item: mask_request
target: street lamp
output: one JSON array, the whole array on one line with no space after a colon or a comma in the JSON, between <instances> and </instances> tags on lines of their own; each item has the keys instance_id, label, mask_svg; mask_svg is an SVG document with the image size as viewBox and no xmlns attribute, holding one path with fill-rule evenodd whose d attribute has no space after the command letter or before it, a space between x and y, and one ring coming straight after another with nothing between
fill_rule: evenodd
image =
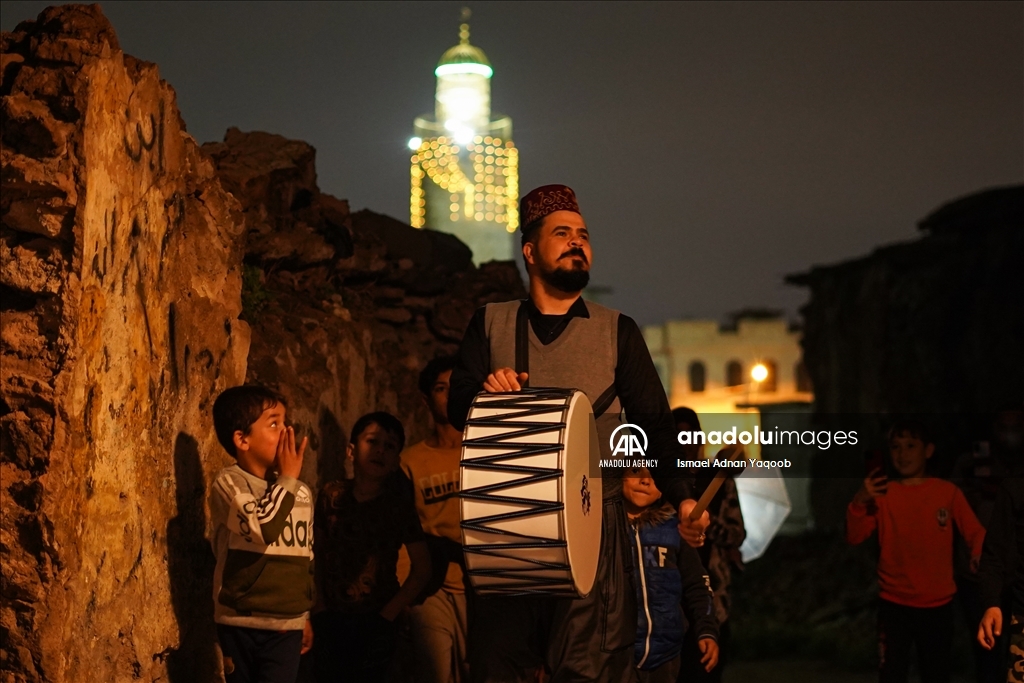
<instances>
[{"instance_id":1,"label":"street lamp","mask_svg":"<svg viewBox=\"0 0 1024 683\"><path fill-rule=\"evenodd\" d=\"M751 377L755 382L760 383L767 379L769 374L768 368L762 363L756 363L751 370Z\"/></svg>"}]
</instances>

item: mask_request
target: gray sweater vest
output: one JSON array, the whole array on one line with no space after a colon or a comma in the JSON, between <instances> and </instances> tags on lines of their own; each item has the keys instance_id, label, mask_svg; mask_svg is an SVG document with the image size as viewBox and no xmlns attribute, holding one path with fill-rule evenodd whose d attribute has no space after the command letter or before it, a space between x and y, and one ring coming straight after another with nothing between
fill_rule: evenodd
<instances>
[{"instance_id":1,"label":"gray sweater vest","mask_svg":"<svg viewBox=\"0 0 1024 683\"><path fill-rule=\"evenodd\" d=\"M619 312L591 302L586 302L590 318L573 317L559 337L548 345L543 345L528 324L529 348L529 386L533 388L570 388L582 390L594 405L609 388L613 391L618 352L617 333ZM491 371L503 368L516 368L516 323L521 301L486 304L485 315L485 327L490 349ZM615 397L606 410L595 417L602 458L611 458L609 439L613 430L621 423L619 398Z\"/></svg>"}]
</instances>

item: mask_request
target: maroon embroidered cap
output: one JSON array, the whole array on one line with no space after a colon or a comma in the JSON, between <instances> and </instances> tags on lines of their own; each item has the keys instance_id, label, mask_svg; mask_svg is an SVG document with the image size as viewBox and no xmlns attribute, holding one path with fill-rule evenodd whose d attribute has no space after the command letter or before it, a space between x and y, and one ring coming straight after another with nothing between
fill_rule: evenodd
<instances>
[{"instance_id":1,"label":"maroon embroidered cap","mask_svg":"<svg viewBox=\"0 0 1024 683\"><path fill-rule=\"evenodd\" d=\"M538 187L521 198L520 205L520 223L524 229L532 225L555 211L564 210L581 213L574 191L566 185L553 184Z\"/></svg>"}]
</instances>

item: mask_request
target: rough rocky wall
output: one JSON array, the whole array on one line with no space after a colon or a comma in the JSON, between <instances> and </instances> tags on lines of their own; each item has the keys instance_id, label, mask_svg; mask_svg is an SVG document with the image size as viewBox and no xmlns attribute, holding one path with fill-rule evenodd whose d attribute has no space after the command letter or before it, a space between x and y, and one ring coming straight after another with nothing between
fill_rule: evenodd
<instances>
[{"instance_id":1,"label":"rough rocky wall","mask_svg":"<svg viewBox=\"0 0 1024 683\"><path fill-rule=\"evenodd\" d=\"M939 471L986 428L989 413L1004 403L1024 400L1024 366L1021 362L1024 331L1024 187L1016 186L982 192L946 204L921 221L922 239L881 248L868 256L789 277L789 282L810 287L812 297L804 310L803 357L813 382L817 412L879 416L898 414L927 414L938 432L937 464ZM831 513L818 508L815 518L839 522L836 505L826 505L831 500L846 501L847 497L826 492L819 496ZM862 463L846 463L845 474L855 480L862 476Z\"/></svg>"},{"instance_id":2,"label":"rough rocky wall","mask_svg":"<svg viewBox=\"0 0 1024 683\"><path fill-rule=\"evenodd\" d=\"M215 161L221 182L242 202L247 228L245 308L253 330L247 380L277 386L290 400L290 419L312 438L302 477L313 486L341 475L348 430L360 415L373 410L388 410L404 420L409 442L425 437L430 421L416 385L419 368L438 354L453 353L475 308L485 303L526 296L514 263L492 263L474 269L469 249L451 235L414 228L390 218L366 210L350 214L347 203L321 192L316 184L314 149L307 144L264 133L244 133L231 128L223 141L202 147Z\"/></svg>"},{"instance_id":3,"label":"rough rocky wall","mask_svg":"<svg viewBox=\"0 0 1024 683\"><path fill-rule=\"evenodd\" d=\"M811 300L805 308L804 357L814 383L816 409L825 412L966 412L991 410L1011 397L1019 398L1024 381L1024 366L1019 361L1024 342L1024 187L1011 187L980 193L949 203L922 220L923 239L881 248L869 256L826 267L818 267L788 280L811 288Z\"/></svg>"},{"instance_id":4,"label":"rough rocky wall","mask_svg":"<svg viewBox=\"0 0 1024 683\"><path fill-rule=\"evenodd\" d=\"M2 312L0 511L0 680L61 682L155 680L199 680L211 676L209 552L204 540L206 482L226 461L209 430L209 403L218 390L244 380L249 328L239 320L243 223L237 202L218 184L213 166L182 127L173 90L160 79L157 67L125 55L97 5L51 8L2 37L2 230L0 234L0 289Z\"/></svg>"}]
</instances>

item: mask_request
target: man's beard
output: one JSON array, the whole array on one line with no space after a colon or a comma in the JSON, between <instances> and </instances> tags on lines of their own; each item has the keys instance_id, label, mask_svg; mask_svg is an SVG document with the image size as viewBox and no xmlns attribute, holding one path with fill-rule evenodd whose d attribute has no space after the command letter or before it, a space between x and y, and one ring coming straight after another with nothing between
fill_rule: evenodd
<instances>
[{"instance_id":1,"label":"man's beard","mask_svg":"<svg viewBox=\"0 0 1024 683\"><path fill-rule=\"evenodd\" d=\"M573 293L582 291L589 282L589 271L582 268L578 268L564 269L556 267L554 270L540 272L542 279L548 284L558 290L567 293Z\"/></svg>"}]
</instances>

